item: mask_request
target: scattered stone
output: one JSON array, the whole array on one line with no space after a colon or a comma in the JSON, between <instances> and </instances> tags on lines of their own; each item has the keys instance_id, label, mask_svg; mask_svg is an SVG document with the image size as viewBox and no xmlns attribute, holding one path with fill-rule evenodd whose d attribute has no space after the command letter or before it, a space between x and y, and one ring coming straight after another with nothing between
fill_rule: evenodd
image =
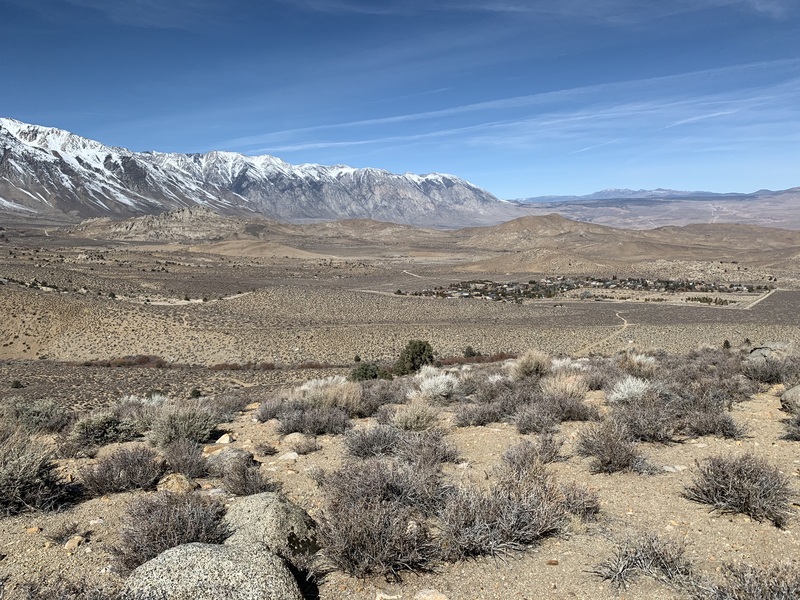
<instances>
[{"instance_id":1,"label":"scattered stone","mask_svg":"<svg viewBox=\"0 0 800 600\"><path fill-rule=\"evenodd\" d=\"M220 437L216 442L216 444L228 444L232 443L233 439L229 433L226 433Z\"/></svg>"},{"instance_id":2,"label":"scattered stone","mask_svg":"<svg viewBox=\"0 0 800 600\"><path fill-rule=\"evenodd\" d=\"M79 535L75 535L70 537L68 541L64 544L64 549L70 552L74 552L85 540L84 536Z\"/></svg>"},{"instance_id":3,"label":"scattered stone","mask_svg":"<svg viewBox=\"0 0 800 600\"><path fill-rule=\"evenodd\" d=\"M434 589L425 589L420 591L414 596L414 600L448 600L447 596L438 591Z\"/></svg>"},{"instance_id":4,"label":"scattered stone","mask_svg":"<svg viewBox=\"0 0 800 600\"><path fill-rule=\"evenodd\" d=\"M546 561L546 565L551 566L557 566L559 565L559 561L556 559L551 559Z\"/></svg>"},{"instance_id":5,"label":"scattered stone","mask_svg":"<svg viewBox=\"0 0 800 600\"><path fill-rule=\"evenodd\" d=\"M238 546L192 543L172 548L135 569L126 581L122 591L123 597L142 598L157 600L216 600L223 598L234 600L302 600L302 595L294 579L281 558L267 552L261 546Z\"/></svg>"},{"instance_id":6,"label":"scattered stone","mask_svg":"<svg viewBox=\"0 0 800 600\"><path fill-rule=\"evenodd\" d=\"M160 491L167 491L175 493L187 493L199 488L199 484L181 473L174 473L164 476L158 483L156 488Z\"/></svg>"},{"instance_id":7,"label":"scattered stone","mask_svg":"<svg viewBox=\"0 0 800 600\"><path fill-rule=\"evenodd\" d=\"M787 390L782 394L780 399L781 405L781 410L793 415L800 414L800 384Z\"/></svg>"},{"instance_id":8,"label":"scattered stone","mask_svg":"<svg viewBox=\"0 0 800 600\"><path fill-rule=\"evenodd\" d=\"M32 527L28 527L25 531L26 534L31 534L31 535L40 533L42 530L40 527L36 526L30 526Z\"/></svg>"},{"instance_id":9,"label":"scattered stone","mask_svg":"<svg viewBox=\"0 0 800 600\"><path fill-rule=\"evenodd\" d=\"M210 444L203 447L202 454L207 457L222 450L226 448L226 445L218 444Z\"/></svg>"},{"instance_id":10,"label":"scattered stone","mask_svg":"<svg viewBox=\"0 0 800 600\"><path fill-rule=\"evenodd\" d=\"M298 453L293 451L290 451L285 453L278 457L279 462L280 461L289 461L296 460L300 457Z\"/></svg>"},{"instance_id":11,"label":"scattered stone","mask_svg":"<svg viewBox=\"0 0 800 600\"><path fill-rule=\"evenodd\" d=\"M98 517L100 518L93 519L89 521L89 525L94 526L100 525L104 524L104 520L102 517Z\"/></svg>"},{"instance_id":12,"label":"scattered stone","mask_svg":"<svg viewBox=\"0 0 800 600\"><path fill-rule=\"evenodd\" d=\"M248 411L257 410L260 406L260 402L254 402L245 406L243 410Z\"/></svg>"},{"instance_id":13,"label":"scattered stone","mask_svg":"<svg viewBox=\"0 0 800 600\"><path fill-rule=\"evenodd\" d=\"M234 532L225 542L226 545L264 545L272 552L290 559L299 556L309 556L315 554L319 549L316 539L316 523L305 510L290 501L280 493L266 492L242 498L229 508L225 520Z\"/></svg>"},{"instance_id":14,"label":"scattered stone","mask_svg":"<svg viewBox=\"0 0 800 600\"><path fill-rule=\"evenodd\" d=\"M215 476L219 476L225 473L235 464L243 462L249 465L256 465L253 453L242 449L223 445L222 449L207 456L207 464L209 473Z\"/></svg>"},{"instance_id":15,"label":"scattered stone","mask_svg":"<svg viewBox=\"0 0 800 600\"><path fill-rule=\"evenodd\" d=\"M767 360L780 360L792 353L792 344L781 342L768 342L752 349L746 359L748 361L754 363L763 363Z\"/></svg>"}]
</instances>

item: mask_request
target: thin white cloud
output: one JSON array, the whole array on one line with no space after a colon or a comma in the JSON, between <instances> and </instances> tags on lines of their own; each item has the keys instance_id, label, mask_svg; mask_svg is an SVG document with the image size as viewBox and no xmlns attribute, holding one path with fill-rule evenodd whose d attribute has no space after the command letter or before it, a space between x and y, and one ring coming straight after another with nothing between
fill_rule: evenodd
<instances>
[{"instance_id":1,"label":"thin white cloud","mask_svg":"<svg viewBox=\"0 0 800 600\"><path fill-rule=\"evenodd\" d=\"M800 59L784 59L782 60L758 62L652 78L598 84L535 94L511 97L450 107L442 109L345 122L318 125L277 131L237 138L221 142L218 146L228 149L244 149L249 146L273 144L300 135L355 128L365 128L440 119L476 113L529 108L560 104L570 101L593 101L599 97L612 96L656 89L660 90L681 89L687 81L713 79L728 75L741 75L749 72L763 72L768 69L782 69L795 70L800 68Z\"/></svg>"},{"instance_id":2,"label":"thin white cloud","mask_svg":"<svg viewBox=\"0 0 800 600\"><path fill-rule=\"evenodd\" d=\"M217 0L66 0L67 3L84 8L94 9L104 14L112 21L120 24L138 27L170 29L190 29L212 23L215 15L219 14L226 8Z\"/></svg>"}]
</instances>

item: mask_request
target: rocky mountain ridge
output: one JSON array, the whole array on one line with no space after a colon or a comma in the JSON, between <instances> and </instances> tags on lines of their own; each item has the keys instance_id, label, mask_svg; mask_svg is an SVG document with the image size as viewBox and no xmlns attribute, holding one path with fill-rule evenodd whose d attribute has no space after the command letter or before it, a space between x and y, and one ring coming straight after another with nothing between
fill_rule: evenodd
<instances>
[{"instance_id":1,"label":"rocky mountain ridge","mask_svg":"<svg viewBox=\"0 0 800 600\"><path fill-rule=\"evenodd\" d=\"M121 218L151 214L187 207L204 206L226 215L255 216L295 222L349 218L365 218L417 225L448 227L497 223L526 214L520 206L499 200L488 192L455 176L434 173L429 175L397 174L378 169L309 164L292 165L272 156L247 156L235 153L215 151L203 154L179 154L129 151L123 148L110 147L63 130L2 118L0 122L0 212L17 217L47 217L67 223L93 217Z\"/></svg>"}]
</instances>

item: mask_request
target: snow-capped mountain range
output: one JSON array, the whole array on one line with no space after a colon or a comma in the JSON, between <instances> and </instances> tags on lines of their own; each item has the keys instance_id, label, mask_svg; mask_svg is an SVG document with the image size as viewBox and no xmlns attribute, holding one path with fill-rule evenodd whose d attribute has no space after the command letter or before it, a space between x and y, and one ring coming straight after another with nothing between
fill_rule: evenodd
<instances>
[{"instance_id":1,"label":"snow-capped mountain range","mask_svg":"<svg viewBox=\"0 0 800 600\"><path fill-rule=\"evenodd\" d=\"M158 213L183 207L206 206L224 214L260 216L287 221L365 218L417 225L448 227L496 223L526 214L520 206L499 200L486 191L452 175L394 174L384 170L310 164L292 165L272 156L252 156L216 151L203 154L172 154L134 151L108 146L59 129L28 124L0 117L0 214L57 219L67 223L98 216L123 217Z\"/></svg>"}]
</instances>

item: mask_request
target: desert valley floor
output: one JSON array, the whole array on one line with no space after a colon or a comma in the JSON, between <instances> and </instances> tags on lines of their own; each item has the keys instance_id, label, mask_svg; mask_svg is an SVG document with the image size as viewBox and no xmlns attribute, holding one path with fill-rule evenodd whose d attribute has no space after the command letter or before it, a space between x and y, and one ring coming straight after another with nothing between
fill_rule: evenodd
<instances>
[{"instance_id":1,"label":"desert valley floor","mask_svg":"<svg viewBox=\"0 0 800 600\"><path fill-rule=\"evenodd\" d=\"M466 382L457 360L468 346L484 355L517 356L536 349L554 359L615 362L621 356L670 357L725 350L738 356L766 343L784 349L789 362L800 339L800 232L734 225L670 227L647 231L619 230L552 217L528 217L493 227L442 231L363 221L293 225L219 217L205 211L187 211L120 222L98 219L67 230L7 226L0 234L0 401L32 404L47 399L78 413L109 411L122 397L157 395L175 399L231 395L241 400L242 411L218 427L214 438L227 432L231 446L253 453L264 475L279 483L284 494L316 518L326 505L314 473L346 465L343 435L315 435L315 452L295 453L303 434L283 434L278 419L257 420L259 406L309 379L348 375L359 361L392 365L409 340L427 340L440 360ZM595 521L572 520L558 533L525 551L439 564L429 572L403 573L401 582L374 575L359 579L334 568L308 597L373 599L450 598L688 598L690 591L643 576L621 591L591 571L625 532L648 531L685 540L693 566L710 577L719 576L726 562L769 566L800 557L797 514L782 528L744 515L713 511L682 496L704 458L752 452L775 466L800 490L800 442L786 439L780 394L799 382L791 373L781 382L753 381L747 397L732 403L730 415L746 434L733 437L677 434L670 443L637 442L657 473L595 473L577 449L586 422L566 420L557 425L563 459L549 466L560 481L576 481L597 493L600 511ZM0 573L7 577L7 594L21 593L20 582L57 575L113 584L122 581L110 555L129 500L151 492L133 491L90 498L57 513L28 511L0 519ZM459 461L442 466L447 482L487 487L505 450L534 435L520 433L512 417L476 426L457 426L458 403L441 403L432 423L458 451ZM117 442L93 455L58 458L59 473L79 483L81 471L121 447ZM51 531L78 522L83 541L69 550L46 536ZM586 392L585 399L604 418L611 410L607 397L616 380ZM198 477L201 493L214 493L230 506L240 501L211 477ZM500 362L467 366L477 373L505 374L509 367ZM534 282L551 290L540 299L523 291ZM374 427L376 416L354 418L355 429ZM675 291L659 289L659 281L683 282Z\"/></svg>"}]
</instances>

